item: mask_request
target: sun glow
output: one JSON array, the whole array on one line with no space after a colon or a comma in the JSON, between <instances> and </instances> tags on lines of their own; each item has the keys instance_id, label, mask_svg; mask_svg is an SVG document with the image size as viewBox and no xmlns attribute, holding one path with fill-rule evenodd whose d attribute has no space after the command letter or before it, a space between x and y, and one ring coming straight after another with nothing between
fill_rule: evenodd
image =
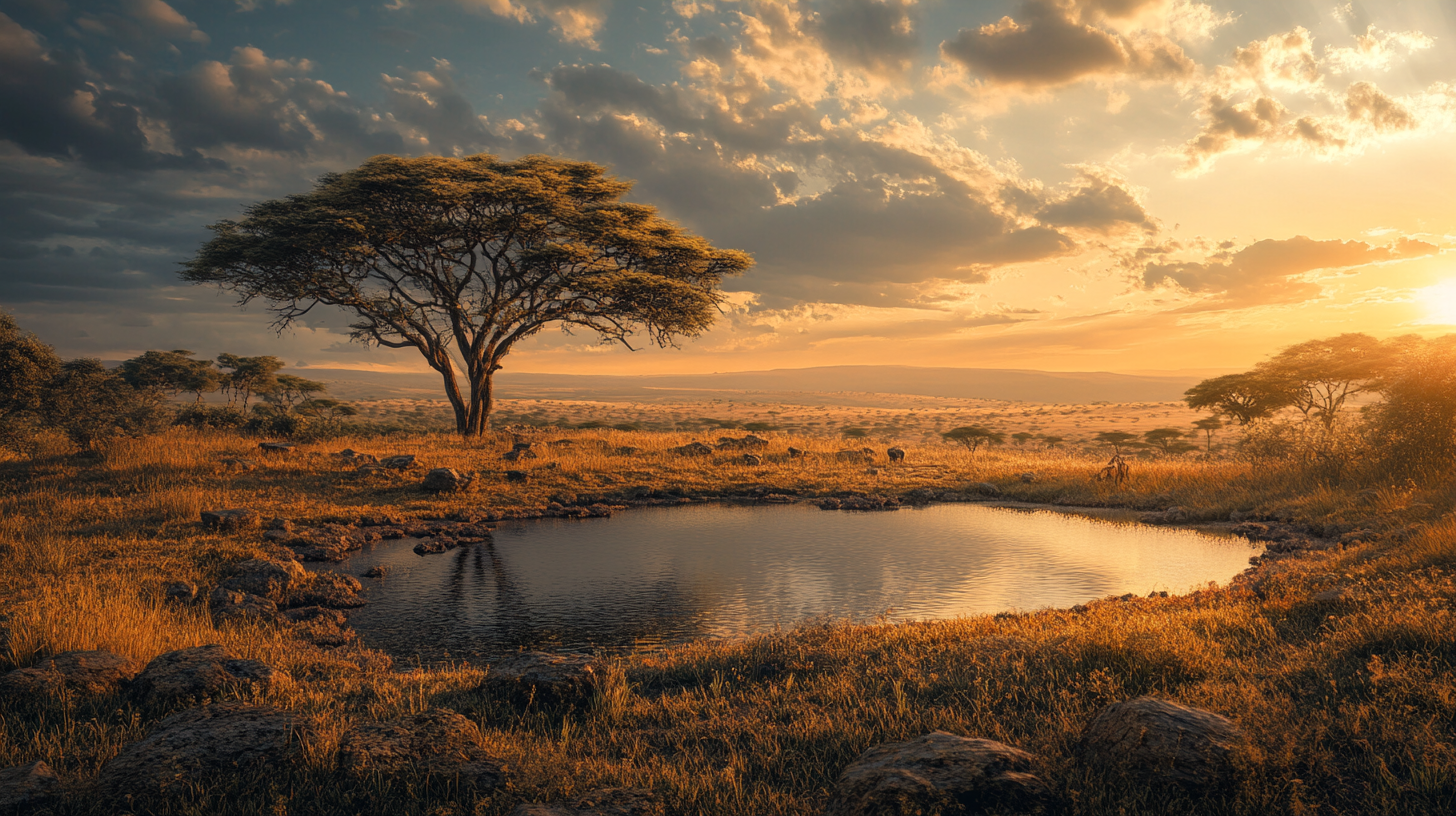
<instances>
[{"instance_id":1,"label":"sun glow","mask_svg":"<svg viewBox=\"0 0 1456 816\"><path fill-rule=\"evenodd\" d=\"M1419 321L1424 324L1445 325L1456 325L1456 277L1415 291L1417 293L1417 301L1425 312L1425 318Z\"/></svg>"}]
</instances>

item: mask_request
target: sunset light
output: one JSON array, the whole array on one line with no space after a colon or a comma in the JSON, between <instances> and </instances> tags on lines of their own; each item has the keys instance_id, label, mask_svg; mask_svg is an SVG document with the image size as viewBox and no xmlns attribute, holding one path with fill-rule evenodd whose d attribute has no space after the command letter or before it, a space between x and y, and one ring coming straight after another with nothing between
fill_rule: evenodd
<instances>
[{"instance_id":1,"label":"sunset light","mask_svg":"<svg viewBox=\"0 0 1456 816\"><path fill-rule=\"evenodd\" d=\"M1419 290L1417 290L1417 301L1426 315L1420 323L1452 327L1456 327L1456 277Z\"/></svg>"},{"instance_id":2,"label":"sunset light","mask_svg":"<svg viewBox=\"0 0 1456 816\"><path fill-rule=\"evenodd\" d=\"M0 3L0 814L634 816L1456 816L1456 0L10 0Z\"/></svg>"}]
</instances>

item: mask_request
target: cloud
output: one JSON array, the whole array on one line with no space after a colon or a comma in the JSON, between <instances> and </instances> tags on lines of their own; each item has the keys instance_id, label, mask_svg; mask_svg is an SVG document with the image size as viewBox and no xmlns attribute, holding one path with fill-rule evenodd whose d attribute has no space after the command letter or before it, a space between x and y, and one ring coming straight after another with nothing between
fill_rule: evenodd
<instances>
[{"instance_id":1,"label":"cloud","mask_svg":"<svg viewBox=\"0 0 1456 816\"><path fill-rule=\"evenodd\" d=\"M1133 228L1149 234L1158 230L1156 221L1121 179L1103 170L1087 167L1079 170L1079 179L1076 187L1061 197L1048 201L1037 213L1038 220L1048 226L1088 230L1104 234L1108 234Z\"/></svg>"},{"instance_id":2,"label":"cloud","mask_svg":"<svg viewBox=\"0 0 1456 816\"><path fill-rule=\"evenodd\" d=\"M1085 20L1082 15L1130 16L1151 3L1134 1L1063 5L1047 0L1023 0L1019 11L1020 21L1008 16L995 23L961 31L941 44L942 55L993 85L1014 86L1032 89L1063 85L1087 78L1121 76L1155 80L1179 79L1190 76L1197 67L1176 43L1161 34L1143 30L1126 37Z\"/></svg>"},{"instance_id":3,"label":"cloud","mask_svg":"<svg viewBox=\"0 0 1456 816\"><path fill-rule=\"evenodd\" d=\"M1194 294L1215 296L1212 303L1218 307L1259 305L1302 301L1317 297L1323 292L1321 285L1305 276L1319 270L1347 270L1375 263L1434 254L1439 248L1424 242L1404 238L1390 246L1374 247L1362 241L1314 240L1303 236L1283 240L1269 239L1258 241L1235 252L1224 251L1203 262L1156 260L1143 264L1139 271L1139 282L1146 290L1171 285Z\"/></svg>"},{"instance_id":4,"label":"cloud","mask_svg":"<svg viewBox=\"0 0 1456 816\"><path fill-rule=\"evenodd\" d=\"M112 37L136 45L154 45L160 42L186 42L205 45L211 39L197 25L162 0L120 0L112 9L78 17L76 26L86 32Z\"/></svg>"},{"instance_id":5,"label":"cloud","mask_svg":"<svg viewBox=\"0 0 1456 816\"><path fill-rule=\"evenodd\" d=\"M901 75L910 69L919 45L916 29L916 7L913 2L902 3L895 0L834 0L821 14L815 26L829 54L837 60L876 74Z\"/></svg>"},{"instance_id":6,"label":"cloud","mask_svg":"<svg viewBox=\"0 0 1456 816\"><path fill-rule=\"evenodd\" d=\"M561 40L595 49L600 47L595 38L605 24L608 11L608 3L604 0L457 0L464 8L483 11L524 24L536 22L540 17L552 22L552 30Z\"/></svg>"}]
</instances>

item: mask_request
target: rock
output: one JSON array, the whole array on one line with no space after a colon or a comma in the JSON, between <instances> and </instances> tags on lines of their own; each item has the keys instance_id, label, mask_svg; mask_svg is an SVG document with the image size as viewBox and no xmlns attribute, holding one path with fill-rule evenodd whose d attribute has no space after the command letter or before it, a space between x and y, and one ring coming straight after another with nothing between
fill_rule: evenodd
<instances>
[{"instance_id":1,"label":"rock","mask_svg":"<svg viewBox=\"0 0 1456 816\"><path fill-rule=\"evenodd\" d=\"M464 475L453 468L434 468L427 473L422 484L423 489L430 492L452 492L465 489L472 482L472 478Z\"/></svg>"},{"instance_id":2,"label":"rock","mask_svg":"<svg viewBox=\"0 0 1456 816\"><path fill-rule=\"evenodd\" d=\"M1029 484L1037 481L1037 477L1035 473L1031 472L1022 472L1019 477L1021 482Z\"/></svg>"},{"instance_id":3,"label":"rock","mask_svg":"<svg viewBox=\"0 0 1456 816\"><path fill-rule=\"evenodd\" d=\"M859 511L882 510L897 510L901 504L897 498L887 497L877 494L851 494L843 497L827 498L819 501L818 506L825 510L854 510Z\"/></svg>"},{"instance_id":4,"label":"rock","mask_svg":"<svg viewBox=\"0 0 1456 816\"><path fill-rule=\"evenodd\" d=\"M887 455L890 462L903 462L905 458L905 452L902 448L896 447L892 447L887 450Z\"/></svg>"},{"instance_id":5,"label":"rock","mask_svg":"<svg viewBox=\"0 0 1456 816\"><path fill-rule=\"evenodd\" d=\"M259 449L266 454L285 454L290 453L295 449L295 445L290 443L270 442L263 442L258 445Z\"/></svg>"},{"instance_id":6,"label":"rock","mask_svg":"<svg viewBox=\"0 0 1456 816\"><path fill-rule=\"evenodd\" d=\"M299 742L296 733L300 725L289 712L269 707L227 702L185 710L165 719L144 739L129 746L102 767L98 779L100 788L115 794L144 793L164 790L175 785L186 786L204 779L211 781L220 775L239 775L285 764L298 752Z\"/></svg>"},{"instance_id":7,"label":"rock","mask_svg":"<svg viewBox=\"0 0 1456 816\"><path fill-rule=\"evenodd\" d=\"M880 469L877 467L870 467L865 470L866 475L874 476L878 476L880 473Z\"/></svg>"},{"instance_id":8,"label":"rock","mask_svg":"<svg viewBox=\"0 0 1456 816\"><path fill-rule=\"evenodd\" d=\"M762 465L763 461L762 457L757 454L749 453L743 455L743 464L747 466L758 466Z\"/></svg>"},{"instance_id":9,"label":"rock","mask_svg":"<svg viewBox=\"0 0 1456 816\"><path fill-rule=\"evenodd\" d=\"M309 575L302 565L294 560L251 559L235 565L233 574L222 582L222 587L227 589L267 598L276 602L284 599L290 589L307 582Z\"/></svg>"},{"instance_id":10,"label":"rock","mask_svg":"<svg viewBox=\"0 0 1456 816\"><path fill-rule=\"evenodd\" d=\"M528 471L516 470L506 470L505 475L508 482L525 483L529 481L530 477Z\"/></svg>"},{"instance_id":11,"label":"rock","mask_svg":"<svg viewBox=\"0 0 1456 816\"><path fill-rule=\"evenodd\" d=\"M386 722L357 725L345 732L340 741L340 762L346 772L360 776L372 773L414 776L420 774L459 777L466 786L480 792L495 789L504 779L504 768L480 746L481 734L474 722L449 709L436 709Z\"/></svg>"},{"instance_id":12,"label":"rock","mask_svg":"<svg viewBox=\"0 0 1456 816\"><path fill-rule=\"evenodd\" d=\"M290 607L319 606L334 608L356 608L366 605L366 601L357 595L364 587L355 577L330 571L310 574L307 582L291 589L285 599L286 605Z\"/></svg>"},{"instance_id":13,"label":"rock","mask_svg":"<svg viewBox=\"0 0 1456 816\"><path fill-rule=\"evenodd\" d=\"M490 691L503 692L518 699L532 700L545 705L575 705L586 701L594 691L603 667L594 659L586 656L557 654L540 652L522 652L499 660L490 666L485 685Z\"/></svg>"},{"instance_id":14,"label":"rock","mask_svg":"<svg viewBox=\"0 0 1456 816\"><path fill-rule=\"evenodd\" d=\"M1030 773L1035 758L1025 751L990 740L969 738L936 731L904 743L886 744L870 748L843 771L831 795L825 816L910 816L914 814L939 814L959 816L986 813L1035 813L1043 807L1049 791L1041 779Z\"/></svg>"},{"instance_id":15,"label":"rock","mask_svg":"<svg viewBox=\"0 0 1456 816\"><path fill-rule=\"evenodd\" d=\"M259 527L260 517L258 513L250 509L241 508L207 511L203 511L200 517L203 528L224 531L248 529Z\"/></svg>"},{"instance_id":16,"label":"rock","mask_svg":"<svg viewBox=\"0 0 1456 816\"><path fill-rule=\"evenodd\" d=\"M141 665L133 659L102 650L68 651L43 660L32 666L15 670L0 677L0 690L15 696L27 695L54 694L66 690L88 695L98 695L115 693L141 670Z\"/></svg>"},{"instance_id":17,"label":"rock","mask_svg":"<svg viewBox=\"0 0 1456 816\"><path fill-rule=\"evenodd\" d=\"M806 451L797 447L789 446L787 451L790 458L802 458L806 455Z\"/></svg>"},{"instance_id":18,"label":"rock","mask_svg":"<svg viewBox=\"0 0 1456 816\"><path fill-rule=\"evenodd\" d=\"M363 573L364 577L376 579L386 577L390 569L383 565L374 565L369 568Z\"/></svg>"},{"instance_id":19,"label":"rock","mask_svg":"<svg viewBox=\"0 0 1456 816\"><path fill-rule=\"evenodd\" d=\"M218 622L262 620L266 621L276 619L278 610L276 602L265 597L219 587L212 592L209 598L213 613Z\"/></svg>"},{"instance_id":20,"label":"rock","mask_svg":"<svg viewBox=\"0 0 1456 816\"><path fill-rule=\"evenodd\" d=\"M42 806L54 795L60 783L59 778L45 762L38 760L26 765L0 769L0 813L18 813Z\"/></svg>"},{"instance_id":21,"label":"rock","mask_svg":"<svg viewBox=\"0 0 1456 816\"><path fill-rule=\"evenodd\" d=\"M642 789L618 788L606 788L589 792L579 797L573 803L522 803L509 812L508 816L663 816L666 812L664 803L651 791Z\"/></svg>"},{"instance_id":22,"label":"rock","mask_svg":"<svg viewBox=\"0 0 1456 816\"><path fill-rule=\"evenodd\" d=\"M258 463L251 459L234 457L228 457L218 460L218 463L223 466L249 472L255 470L259 467Z\"/></svg>"},{"instance_id":23,"label":"rock","mask_svg":"<svg viewBox=\"0 0 1456 816\"><path fill-rule=\"evenodd\" d=\"M383 459L379 463L383 468L395 470L405 470L415 467L417 458L413 455L395 455Z\"/></svg>"},{"instance_id":24,"label":"rock","mask_svg":"<svg viewBox=\"0 0 1456 816\"><path fill-rule=\"evenodd\" d=\"M999 487L994 484L986 482L975 484L970 486L971 490L980 495L990 497L994 497L999 496L1001 492Z\"/></svg>"},{"instance_id":25,"label":"rock","mask_svg":"<svg viewBox=\"0 0 1456 816\"><path fill-rule=\"evenodd\" d=\"M343 612L318 606L310 606L289 610L284 613L285 618L294 624L296 634L317 646L332 647L345 645L357 639L357 633L346 625L347 619Z\"/></svg>"},{"instance_id":26,"label":"rock","mask_svg":"<svg viewBox=\"0 0 1456 816\"><path fill-rule=\"evenodd\" d=\"M538 458L534 451L527 449L509 451L502 455L502 460L507 461L516 461L524 459L533 459Z\"/></svg>"},{"instance_id":27,"label":"rock","mask_svg":"<svg viewBox=\"0 0 1456 816\"><path fill-rule=\"evenodd\" d=\"M678 447L671 448L670 452L676 453L683 456L704 456L711 455L715 449L704 443L695 441Z\"/></svg>"},{"instance_id":28,"label":"rock","mask_svg":"<svg viewBox=\"0 0 1456 816\"><path fill-rule=\"evenodd\" d=\"M165 599L173 602L190 603L196 599L198 591L197 585L190 582L172 582L165 585L163 593Z\"/></svg>"},{"instance_id":29,"label":"rock","mask_svg":"<svg viewBox=\"0 0 1456 816\"><path fill-rule=\"evenodd\" d=\"M1078 750L1081 757L1089 766L1134 778L1145 784L1172 783L1187 789L1212 789L1227 783L1235 773L1231 755L1246 739L1238 726L1223 716L1152 697L1142 697L1115 703L1103 709L1084 730Z\"/></svg>"},{"instance_id":30,"label":"rock","mask_svg":"<svg viewBox=\"0 0 1456 816\"><path fill-rule=\"evenodd\" d=\"M206 645L167 652L153 659L133 681L132 692L144 701L155 702L181 698L207 697L237 686L270 686L287 683L292 679L286 673L255 660L236 658L221 645Z\"/></svg>"},{"instance_id":31,"label":"rock","mask_svg":"<svg viewBox=\"0 0 1456 816\"><path fill-rule=\"evenodd\" d=\"M268 521L268 530L277 532L288 533L294 531L294 525L292 521L283 517L274 517Z\"/></svg>"}]
</instances>

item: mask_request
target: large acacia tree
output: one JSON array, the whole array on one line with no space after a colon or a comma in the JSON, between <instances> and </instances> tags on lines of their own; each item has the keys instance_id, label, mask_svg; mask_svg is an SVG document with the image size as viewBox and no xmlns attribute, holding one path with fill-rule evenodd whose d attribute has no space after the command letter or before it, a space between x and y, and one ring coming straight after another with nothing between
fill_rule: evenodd
<instances>
[{"instance_id":1,"label":"large acacia tree","mask_svg":"<svg viewBox=\"0 0 1456 816\"><path fill-rule=\"evenodd\" d=\"M637 337L663 347L704 332L718 313L722 277L747 270L753 261L745 252L718 249L657 215L654 208L620 201L632 186L591 163L536 156L507 161L483 154L461 158L377 156L353 171L324 176L311 192L251 205L242 220L211 225L214 235L184 267L182 276L192 282L218 284L239 294L241 301L267 300L281 330L322 304L354 312L351 338L371 345L416 349L440 375L462 436L483 434L492 405L492 377L506 355L521 341L549 326L585 329L631 348Z\"/></svg>"}]
</instances>

